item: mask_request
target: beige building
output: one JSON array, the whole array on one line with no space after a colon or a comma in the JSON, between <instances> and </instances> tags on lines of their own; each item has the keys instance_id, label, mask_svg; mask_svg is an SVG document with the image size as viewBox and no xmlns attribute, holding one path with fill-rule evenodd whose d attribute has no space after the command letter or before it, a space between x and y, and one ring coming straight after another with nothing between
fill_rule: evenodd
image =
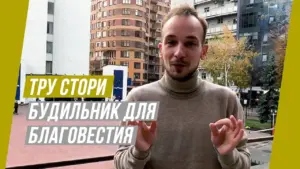
<instances>
[{"instance_id":1,"label":"beige building","mask_svg":"<svg viewBox=\"0 0 300 169\"><path fill-rule=\"evenodd\" d=\"M90 66L90 72L93 74L101 74L102 67L106 65L121 65L128 66L128 76L132 81L132 86L137 86L158 80L162 73L159 56L158 55L158 45L161 35L161 22L163 18L169 10L170 6L168 2L157 0L92 0L91 13L91 23Z\"/></svg>"}]
</instances>

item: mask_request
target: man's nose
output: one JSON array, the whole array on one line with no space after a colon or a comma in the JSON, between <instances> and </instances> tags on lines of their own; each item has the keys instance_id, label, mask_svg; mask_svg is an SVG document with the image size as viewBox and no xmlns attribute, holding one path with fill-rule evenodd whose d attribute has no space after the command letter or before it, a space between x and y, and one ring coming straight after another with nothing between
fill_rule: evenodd
<instances>
[{"instance_id":1,"label":"man's nose","mask_svg":"<svg viewBox=\"0 0 300 169\"><path fill-rule=\"evenodd\" d=\"M181 44L179 43L176 47L174 55L176 56L174 57L180 58L187 57L185 55L184 48L183 44Z\"/></svg>"}]
</instances>

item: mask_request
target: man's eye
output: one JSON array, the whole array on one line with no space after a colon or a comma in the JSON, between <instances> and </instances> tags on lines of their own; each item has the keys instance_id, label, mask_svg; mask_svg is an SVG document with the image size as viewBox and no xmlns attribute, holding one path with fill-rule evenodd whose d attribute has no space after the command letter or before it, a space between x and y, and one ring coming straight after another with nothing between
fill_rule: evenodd
<instances>
[{"instance_id":1,"label":"man's eye","mask_svg":"<svg viewBox=\"0 0 300 169\"><path fill-rule=\"evenodd\" d=\"M172 40L168 40L167 43L167 44L172 45L176 44L176 41Z\"/></svg>"},{"instance_id":2,"label":"man's eye","mask_svg":"<svg viewBox=\"0 0 300 169\"><path fill-rule=\"evenodd\" d=\"M194 46L198 44L194 42L193 42L188 42L187 41L186 46Z\"/></svg>"}]
</instances>

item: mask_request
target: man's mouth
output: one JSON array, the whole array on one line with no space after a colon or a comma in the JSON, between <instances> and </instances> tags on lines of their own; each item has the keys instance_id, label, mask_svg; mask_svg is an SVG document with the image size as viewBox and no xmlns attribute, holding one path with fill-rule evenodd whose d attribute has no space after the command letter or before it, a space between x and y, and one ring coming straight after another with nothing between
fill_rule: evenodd
<instances>
[{"instance_id":1,"label":"man's mouth","mask_svg":"<svg viewBox=\"0 0 300 169\"><path fill-rule=\"evenodd\" d=\"M175 70L179 71L184 70L182 69L186 66L183 64L172 64L172 65L175 69Z\"/></svg>"}]
</instances>

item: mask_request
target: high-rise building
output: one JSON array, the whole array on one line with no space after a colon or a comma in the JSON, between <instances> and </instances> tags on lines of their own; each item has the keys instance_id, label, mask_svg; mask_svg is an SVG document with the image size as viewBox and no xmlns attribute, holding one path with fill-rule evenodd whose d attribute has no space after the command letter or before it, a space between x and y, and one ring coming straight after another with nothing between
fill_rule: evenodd
<instances>
[{"instance_id":1,"label":"high-rise building","mask_svg":"<svg viewBox=\"0 0 300 169\"><path fill-rule=\"evenodd\" d=\"M238 33L239 37L247 37L248 41L248 45L254 49L260 54L253 59L252 86L261 86L260 77L264 66L270 55L275 55L274 50L275 44L270 36L272 36L271 32L275 29L281 28L287 22L288 16L290 11L288 10L292 4L292 0L247 0L239 2L239 6L240 10L239 15L239 26Z\"/></svg>"},{"instance_id":2,"label":"high-rise building","mask_svg":"<svg viewBox=\"0 0 300 169\"><path fill-rule=\"evenodd\" d=\"M31 74L36 74L83 75L88 75L89 71L89 62L87 58L89 54L89 34L90 26L89 22L90 16L90 1L74 0L55 1L53 0L30 0L28 10L25 30L24 35L23 47L20 66L20 89L16 98L20 98L20 102L27 102L28 100L24 99L23 96L26 75Z\"/></svg>"},{"instance_id":3,"label":"high-rise building","mask_svg":"<svg viewBox=\"0 0 300 169\"><path fill-rule=\"evenodd\" d=\"M230 31L231 30L232 31L234 35L236 35L237 25L237 15L238 9L237 4L237 0L195 0L194 5L195 8L200 16L204 17L207 21L208 22L207 39L213 38L214 36L219 35L223 33L222 27L223 25L227 25Z\"/></svg>"},{"instance_id":4,"label":"high-rise building","mask_svg":"<svg viewBox=\"0 0 300 169\"><path fill-rule=\"evenodd\" d=\"M238 9L237 0L194 0L194 7L198 13L198 15L205 18L208 24L208 28L206 38L208 40L215 37L216 36L222 35L223 31L222 26L226 24L230 31L231 30L234 36L236 36L237 30L237 17ZM199 72L200 72L199 76L203 79L210 81L214 81L213 80L210 74L201 67L199 67Z\"/></svg>"},{"instance_id":5,"label":"high-rise building","mask_svg":"<svg viewBox=\"0 0 300 169\"><path fill-rule=\"evenodd\" d=\"M150 0L146 1L142 0L92 0L91 13L91 27L90 64L90 72L93 74L101 74L103 66L110 65L122 65L128 67L128 76L131 80L131 87L140 85L158 80L162 73L162 69L158 53L158 42L160 41L161 33L161 22L164 16L169 10L169 3L164 1L156 0Z\"/></svg>"}]
</instances>

